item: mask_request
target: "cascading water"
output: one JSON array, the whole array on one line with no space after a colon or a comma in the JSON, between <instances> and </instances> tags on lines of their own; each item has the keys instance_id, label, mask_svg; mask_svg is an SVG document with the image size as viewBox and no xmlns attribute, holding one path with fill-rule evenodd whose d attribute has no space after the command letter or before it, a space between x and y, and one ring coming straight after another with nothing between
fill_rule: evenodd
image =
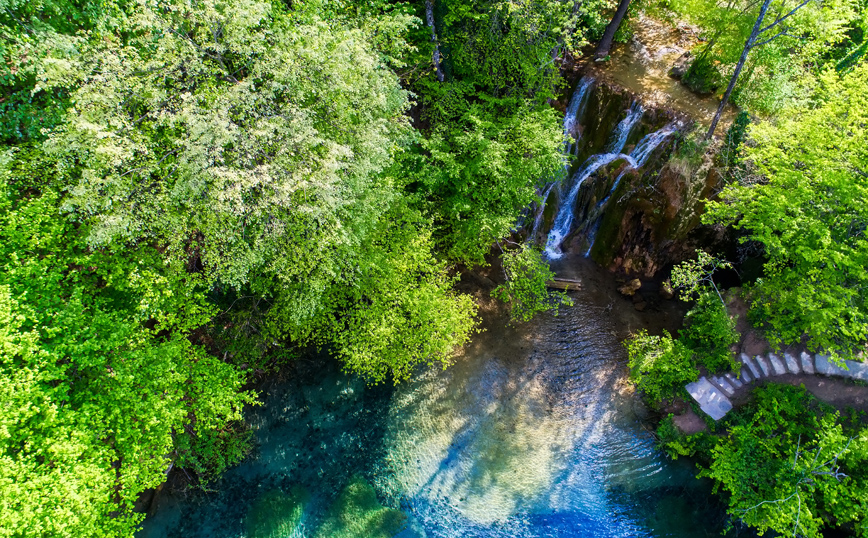
<instances>
[{"instance_id":1,"label":"cascading water","mask_svg":"<svg viewBox=\"0 0 868 538\"><path fill-rule=\"evenodd\" d=\"M644 109L639 103L634 101L631 105L627 115L617 126L612 135L612 140L606 149L606 153L620 153L623 149L627 139L634 126L640 121L644 113Z\"/></svg>"},{"instance_id":2,"label":"cascading water","mask_svg":"<svg viewBox=\"0 0 868 538\"><path fill-rule=\"evenodd\" d=\"M574 219L573 211L577 195L583 182L600 168L620 158L627 160L630 165L636 167L632 157L621 153L633 128L641 119L644 114L644 109L639 103L634 101L631 105L627 115L618 124L611 135L611 139L606 148L606 153L591 156L573 177L573 185L569 194L561 205L553 226L548 235L544 251L549 260L560 258L563 254L560 250L560 245L569 232ZM538 223L535 223L535 232ZM542 218L538 217L538 221Z\"/></svg>"},{"instance_id":3,"label":"cascading water","mask_svg":"<svg viewBox=\"0 0 868 538\"><path fill-rule=\"evenodd\" d=\"M588 159L574 176L574 184L568 195L561 205L552 229L548 235L545 250L546 256L551 259L560 258L563 254L558 247L569 232L574 218L573 210L580 187L584 181L600 168L622 158L632 164L632 157L619 153L596 154Z\"/></svg>"},{"instance_id":4,"label":"cascading water","mask_svg":"<svg viewBox=\"0 0 868 538\"><path fill-rule=\"evenodd\" d=\"M589 94L588 90L592 85L595 79L586 76L582 78L573 94L566 110L563 124L566 148L565 154L570 155L573 149L573 144L570 140L571 136L575 140L577 150L577 143L581 136L577 128L579 126L581 117L587 102L587 98Z\"/></svg>"},{"instance_id":5,"label":"cascading water","mask_svg":"<svg viewBox=\"0 0 868 538\"><path fill-rule=\"evenodd\" d=\"M579 82L566 109L563 124L563 130L565 139L564 158L564 165L561 176L550 182L542 189L541 198L530 237L536 237L542 223L546 202L553 187L559 183L562 178L567 176L570 163L570 157L574 148L578 151L578 141L582 135L577 129L586 105L590 89L595 79L591 77L585 76Z\"/></svg>"},{"instance_id":6,"label":"cascading water","mask_svg":"<svg viewBox=\"0 0 868 538\"><path fill-rule=\"evenodd\" d=\"M671 123L657 131L643 137L631 152L629 156L632 158L632 162L628 161L628 166L618 175L611 188L604 199L598 203L588 218L588 222L595 222L593 227L588 237L589 245L587 250L584 256L589 256L595 240L599 227L600 222L599 218L608 201L617 188L622 178L628 171L637 169L643 166L654 150L669 136L677 131L678 124Z\"/></svg>"}]
</instances>

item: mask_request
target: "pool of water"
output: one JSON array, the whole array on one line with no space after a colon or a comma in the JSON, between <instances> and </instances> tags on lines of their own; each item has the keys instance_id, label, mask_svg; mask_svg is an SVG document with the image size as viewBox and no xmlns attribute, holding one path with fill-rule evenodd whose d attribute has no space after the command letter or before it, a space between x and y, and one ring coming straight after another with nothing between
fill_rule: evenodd
<instances>
[{"instance_id":1,"label":"pool of water","mask_svg":"<svg viewBox=\"0 0 868 538\"><path fill-rule=\"evenodd\" d=\"M695 470L689 461L671 461L655 449L644 408L625 380L625 354L619 341L625 329L611 310L590 292L574 292L575 306L563 309L559 317L544 315L521 327L508 326L505 319L492 314L485 321L485 328L447 370L428 370L409 383L395 387L367 387L359 380L341 373L338 364L323 358L299 362L285 381L271 383L263 393L263 404L248 413L258 443L254 454L205 492L160 495L155 513L145 523L137 538L252 537L370 538L377 537L564 537L719 536L724 522L723 508L711 498L708 484L694 478Z\"/></svg>"}]
</instances>

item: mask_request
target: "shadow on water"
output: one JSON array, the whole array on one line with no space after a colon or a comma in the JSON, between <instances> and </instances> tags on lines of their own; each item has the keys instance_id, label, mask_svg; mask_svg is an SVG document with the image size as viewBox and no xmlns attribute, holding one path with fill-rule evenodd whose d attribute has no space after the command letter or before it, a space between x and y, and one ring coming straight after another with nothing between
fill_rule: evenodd
<instances>
[{"instance_id":1,"label":"shadow on water","mask_svg":"<svg viewBox=\"0 0 868 538\"><path fill-rule=\"evenodd\" d=\"M625 330L634 331L632 318L611 303L611 283L597 286L591 278L586 291L574 292L575 306L564 309L560 317L545 315L518 328L496 313L485 318L486 331L472 340L448 370L430 370L398 388L370 387L342 373L334 362L324 359L297 365L290 380L267 387L263 406L251 410L248 416L256 434L257 452L213 486L215 492L163 496L154 517L148 520L139 538L275 536L338 537L485 537L662 536L687 537L719 534L723 523L722 508L710 500L708 484L696 480L690 462L671 462L654 449L653 438L643 427L646 411L626 382L625 354L620 342ZM264 534L251 525L254 515L271 510L290 514Z\"/></svg>"}]
</instances>

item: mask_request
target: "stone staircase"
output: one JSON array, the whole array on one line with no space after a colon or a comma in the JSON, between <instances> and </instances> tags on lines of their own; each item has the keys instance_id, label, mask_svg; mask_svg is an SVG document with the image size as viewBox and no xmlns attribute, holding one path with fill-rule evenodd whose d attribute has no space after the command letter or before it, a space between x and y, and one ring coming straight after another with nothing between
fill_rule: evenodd
<instances>
[{"instance_id":1,"label":"stone staircase","mask_svg":"<svg viewBox=\"0 0 868 538\"><path fill-rule=\"evenodd\" d=\"M782 358L772 352L764 356L757 355L752 358L742 352L739 359L742 365L740 371L727 373L722 376L703 376L698 380L685 386L689 394L695 399L703 411L717 421L727 414L733 407L729 397L733 396L737 390L762 379L785 375L824 375L857 379L868 382L868 363L845 360L846 368L838 366L831 362L827 355L802 352L798 358L789 353L784 353Z\"/></svg>"}]
</instances>

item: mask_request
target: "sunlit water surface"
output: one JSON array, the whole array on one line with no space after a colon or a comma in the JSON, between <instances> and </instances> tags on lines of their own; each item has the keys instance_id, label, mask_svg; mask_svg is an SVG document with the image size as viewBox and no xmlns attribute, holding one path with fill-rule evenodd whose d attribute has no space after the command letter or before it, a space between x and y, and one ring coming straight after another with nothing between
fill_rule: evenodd
<instances>
[{"instance_id":1,"label":"sunlit water surface","mask_svg":"<svg viewBox=\"0 0 868 538\"><path fill-rule=\"evenodd\" d=\"M644 408L625 383L624 352L605 307L584 302L580 293L575 306L563 309L560 317L544 316L521 328L504 327L501 319L490 323L447 371L432 370L395 389L381 387L367 388L358 380L340 373L335 363L317 361L301 364L290 380L269 387L262 406L249 413L258 444L255 454L212 486L213 492L160 497L155 515L148 519L138 538L177 537L445 537L566 537L719 536L723 519L721 507L711 499L707 484L696 479L691 462L669 460L654 448L653 436L645 429Z\"/></svg>"}]
</instances>

